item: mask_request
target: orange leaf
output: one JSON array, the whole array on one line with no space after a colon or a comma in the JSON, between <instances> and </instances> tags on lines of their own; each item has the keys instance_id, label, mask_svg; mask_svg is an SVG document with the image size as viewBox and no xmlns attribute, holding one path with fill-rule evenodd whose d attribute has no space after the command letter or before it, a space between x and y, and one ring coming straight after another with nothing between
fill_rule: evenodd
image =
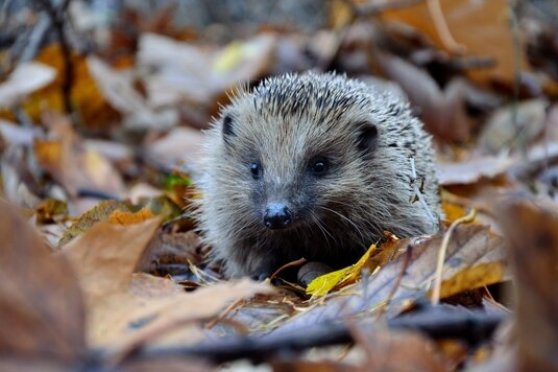
<instances>
[{"instance_id":1,"label":"orange leaf","mask_svg":"<svg viewBox=\"0 0 558 372\"><path fill-rule=\"evenodd\" d=\"M138 223L143 222L151 218L156 217L149 208L144 208L137 212L131 212L119 210L115 210L110 214L108 218L108 222L112 224L125 225L137 224Z\"/></svg>"}]
</instances>

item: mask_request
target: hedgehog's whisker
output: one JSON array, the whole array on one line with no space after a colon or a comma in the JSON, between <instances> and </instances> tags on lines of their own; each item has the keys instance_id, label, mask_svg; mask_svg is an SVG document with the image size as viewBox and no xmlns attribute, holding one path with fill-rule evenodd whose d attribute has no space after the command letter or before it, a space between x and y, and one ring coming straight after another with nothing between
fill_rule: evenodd
<instances>
[{"instance_id":1,"label":"hedgehog's whisker","mask_svg":"<svg viewBox=\"0 0 558 372\"><path fill-rule=\"evenodd\" d=\"M320 230L329 248L330 246L330 238L335 244L339 244L335 238L327 229L320 220L318 216L317 217L313 211L310 215L312 219L316 225Z\"/></svg>"},{"instance_id":2,"label":"hedgehog's whisker","mask_svg":"<svg viewBox=\"0 0 558 372\"><path fill-rule=\"evenodd\" d=\"M365 238L361 230L358 225L353 222L352 220L340 213L332 209L322 206L318 207L322 209L333 213L338 216L343 220L348 222L356 231L360 236L362 241L364 242Z\"/></svg>"}]
</instances>

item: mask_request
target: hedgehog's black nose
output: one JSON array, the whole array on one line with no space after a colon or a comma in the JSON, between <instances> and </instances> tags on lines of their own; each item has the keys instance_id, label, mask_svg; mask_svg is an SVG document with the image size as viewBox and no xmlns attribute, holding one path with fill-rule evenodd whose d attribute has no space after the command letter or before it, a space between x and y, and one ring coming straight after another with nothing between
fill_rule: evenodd
<instances>
[{"instance_id":1,"label":"hedgehog's black nose","mask_svg":"<svg viewBox=\"0 0 558 372\"><path fill-rule=\"evenodd\" d=\"M292 213L288 207L283 204L277 203L272 203L267 206L265 212L264 219L264 223L267 228L272 229L280 229L284 228L288 226L292 223Z\"/></svg>"}]
</instances>

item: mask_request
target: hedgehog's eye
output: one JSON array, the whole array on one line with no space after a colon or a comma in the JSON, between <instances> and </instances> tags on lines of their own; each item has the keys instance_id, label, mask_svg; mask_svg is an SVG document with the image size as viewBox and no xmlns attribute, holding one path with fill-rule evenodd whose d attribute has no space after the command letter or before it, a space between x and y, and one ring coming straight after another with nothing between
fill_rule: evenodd
<instances>
[{"instance_id":1,"label":"hedgehog's eye","mask_svg":"<svg viewBox=\"0 0 558 372\"><path fill-rule=\"evenodd\" d=\"M310 163L310 169L313 174L317 176L321 176L328 172L329 166L329 160L323 157L318 157L313 159Z\"/></svg>"},{"instance_id":2,"label":"hedgehog's eye","mask_svg":"<svg viewBox=\"0 0 558 372\"><path fill-rule=\"evenodd\" d=\"M260 162L252 162L250 165L250 171L252 175L252 177L256 180L260 179L262 171L262 167Z\"/></svg>"}]
</instances>

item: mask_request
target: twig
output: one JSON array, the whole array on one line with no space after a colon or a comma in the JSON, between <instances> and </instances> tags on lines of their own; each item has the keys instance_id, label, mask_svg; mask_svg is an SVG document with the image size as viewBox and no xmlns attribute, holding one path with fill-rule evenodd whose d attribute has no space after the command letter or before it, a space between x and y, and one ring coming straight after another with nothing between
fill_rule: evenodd
<instances>
[{"instance_id":1,"label":"twig","mask_svg":"<svg viewBox=\"0 0 558 372\"><path fill-rule=\"evenodd\" d=\"M518 105L521 80L520 72L521 68L521 51L522 51L520 38L521 38L516 11L515 10L516 5L514 0L508 0L508 6L510 21L510 27L512 36L513 56L513 63L514 73L511 112L511 118L513 127L516 131L514 141L510 144L513 148L515 144L519 145L522 154L525 160L526 159L527 153L525 129L528 125L524 124L522 129L518 119Z\"/></svg>"},{"instance_id":2,"label":"twig","mask_svg":"<svg viewBox=\"0 0 558 372\"><path fill-rule=\"evenodd\" d=\"M39 18L33 29L29 35L26 44L25 48L20 55L18 60L18 64L30 61L35 57L49 30L52 24L52 20L48 14L42 13Z\"/></svg>"},{"instance_id":3,"label":"twig","mask_svg":"<svg viewBox=\"0 0 558 372\"><path fill-rule=\"evenodd\" d=\"M349 0L344 0L345 4L350 7L355 17L363 17L374 16L386 11L400 9L408 7L424 2L426 0L396 0L379 2L371 2L363 4L356 4Z\"/></svg>"},{"instance_id":4,"label":"twig","mask_svg":"<svg viewBox=\"0 0 558 372\"><path fill-rule=\"evenodd\" d=\"M432 293L431 301L432 305L436 305L440 303L440 298L442 279L442 272L447 250L451 236L456 227L463 223L471 222L475 218L476 214L476 210L472 209L467 215L460 218L454 221L450 226L446 232L444 236L439 250L437 264L435 274L435 280L434 287Z\"/></svg>"},{"instance_id":5,"label":"twig","mask_svg":"<svg viewBox=\"0 0 558 372\"><path fill-rule=\"evenodd\" d=\"M139 359L170 356L197 357L208 359L217 362L222 362L245 358L257 362L286 351L302 351L309 348L348 343L354 341L349 328L346 324L328 322L298 329L287 334L283 333L279 334L255 335L244 337L237 336L190 346L158 347L137 350L134 354L128 352L127 356ZM390 329L407 329L420 331L435 339L455 338L472 342L477 342L489 337L500 323L505 319L506 315L501 313L487 313L481 310L470 311L460 307L433 307L426 310L388 320L387 324ZM357 326L370 326L370 323L363 322Z\"/></svg>"},{"instance_id":6,"label":"twig","mask_svg":"<svg viewBox=\"0 0 558 372\"><path fill-rule=\"evenodd\" d=\"M6 20L9 12L10 12L10 8L13 2L12 0L5 0L0 6L0 25L5 23Z\"/></svg>"},{"instance_id":7,"label":"twig","mask_svg":"<svg viewBox=\"0 0 558 372\"><path fill-rule=\"evenodd\" d=\"M71 49L64 31L66 12L71 0L63 0L57 7L49 0L36 0L49 16L52 22L56 34L59 41L62 55L64 62L64 77L62 83L62 94L64 109L67 114L72 115L74 111L71 99L71 92L74 80L74 68Z\"/></svg>"},{"instance_id":8,"label":"twig","mask_svg":"<svg viewBox=\"0 0 558 372\"><path fill-rule=\"evenodd\" d=\"M402 278L405 276L405 273L411 260L411 245L408 245L406 249L405 255L405 259L403 260L403 264L400 273L397 277L395 283L391 289L383 306L378 312L376 319L379 319L383 313L387 310L395 294L401 283Z\"/></svg>"},{"instance_id":9,"label":"twig","mask_svg":"<svg viewBox=\"0 0 558 372\"><path fill-rule=\"evenodd\" d=\"M455 53L460 54L464 53L466 49L463 45L458 43L454 38L450 31L446 21L441 7L440 0L427 0L427 4L428 10L431 16L434 23L435 28L439 36L442 43L446 49Z\"/></svg>"}]
</instances>

